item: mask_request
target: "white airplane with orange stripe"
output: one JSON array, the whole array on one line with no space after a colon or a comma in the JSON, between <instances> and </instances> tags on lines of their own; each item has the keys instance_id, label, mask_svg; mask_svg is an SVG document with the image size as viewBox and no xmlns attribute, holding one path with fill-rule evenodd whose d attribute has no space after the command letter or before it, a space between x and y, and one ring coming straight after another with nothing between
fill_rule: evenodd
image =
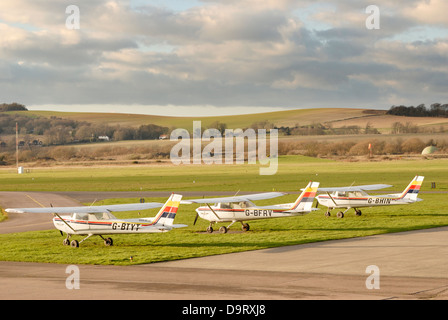
<instances>
[{"instance_id":1,"label":"white airplane with orange stripe","mask_svg":"<svg viewBox=\"0 0 448 320\"><path fill-rule=\"evenodd\" d=\"M66 233L67 237L63 242L64 245L69 245L73 247L79 247L79 244L94 235L98 235L103 239L106 246L112 246L114 241L110 238L104 238L103 235L118 234L157 233L170 231L174 228L186 227L186 225L177 224L173 224L182 196L177 194L172 194L165 204L152 202L148 203L139 203L112 205L74 207L56 207L34 208L16 208L6 209L5 212L16 213L54 213L53 222L56 228L60 230L61 234ZM155 217L132 219L117 219L111 212L144 210L156 208L162 207ZM73 235L88 235L80 241L74 240L70 242L69 238ZM62 216L59 214L66 214L71 212L71 216Z\"/></svg>"},{"instance_id":2,"label":"white airplane with orange stripe","mask_svg":"<svg viewBox=\"0 0 448 320\"><path fill-rule=\"evenodd\" d=\"M369 195L364 191L375 190L391 187L391 185L379 184L357 186L325 188L319 188L318 191L326 192L326 194L319 194L316 198L319 204L328 207L328 209L325 214L327 217L330 216L330 211L335 208L347 208L344 212L340 211L336 214L338 218L343 218L345 213L350 209L353 208L357 216L361 216L361 210L358 208L365 207L399 205L410 204L415 202L422 201L417 196L424 179L424 176L419 176L417 175L404 190L402 193L382 195Z\"/></svg>"},{"instance_id":3,"label":"white airplane with orange stripe","mask_svg":"<svg viewBox=\"0 0 448 320\"><path fill-rule=\"evenodd\" d=\"M315 210L312 205L320 182L310 182L294 203L280 204L268 206L257 206L250 201L269 199L285 195L287 193L276 192L272 192L220 198L190 199L181 201L184 204L189 204L196 203L205 204L207 205L196 209L197 214L194 223L194 225L199 217L211 222L206 232L212 233L214 224L220 222L232 222L227 227L221 226L219 230L222 233L226 233L230 227L236 222L241 222L243 231L248 231L250 227L248 223L243 221L283 217L288 217L307 214Z\"/></svg>"}]
</instances>

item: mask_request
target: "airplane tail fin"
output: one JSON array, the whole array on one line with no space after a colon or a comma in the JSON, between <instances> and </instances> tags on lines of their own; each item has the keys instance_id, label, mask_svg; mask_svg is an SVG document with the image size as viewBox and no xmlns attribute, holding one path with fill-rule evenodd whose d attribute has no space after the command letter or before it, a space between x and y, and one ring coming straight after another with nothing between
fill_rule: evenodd
<instances>
[{"instance_id":1,"label":"airplane tail fin","mask_svg":"<svg viewBox=\"0 0 448 320\"><path fill-rule=\"evenodd\" d=\"M173 222L179 206L180 202L182 198L182 195L175 194L171 194L171 195L155 217L152 223L153 224L157 224L167 226L173 226Z\"/></svg>"},{"instance_id":2,"label":"airplane tail fin","mask_svg":"<svg viewBox=\"0 0 448 320\"><path fill-rule=\"evenodd\" d=\"M413 201L417 201L417 196L424 179L424 176L415 176L413 180L411 182L402 193L400 196L400 198Z\"/></svg>"},{"instance_id":3,"label":"airplane tail fin","mask_svg":"<svg viewBox=\"0 0 448 320\"><path fill-rule=\"evenodd\" d=\"M292 211L301 212L308 212L312 211L312 206L319 184L319 182L314 182L310 181L309 183L297 199L290 210Z\"/></svg>"}]
</instances>

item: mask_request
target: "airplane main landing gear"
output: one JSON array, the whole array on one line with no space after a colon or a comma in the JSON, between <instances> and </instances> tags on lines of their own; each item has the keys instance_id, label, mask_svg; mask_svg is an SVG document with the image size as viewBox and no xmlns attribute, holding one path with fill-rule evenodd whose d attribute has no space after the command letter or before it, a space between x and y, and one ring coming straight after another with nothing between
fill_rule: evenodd
<instances>
[{"instance_id":1,"label":"airplane main landing gear","mask_svg":"<svg viewBox=\"0 0 448 320\"><path fill-rule=\"evenodd\" d=\"M232 223L227 226L222 226L219 228L219 232L223 234L228 232L228 231L233 224L238 221L232 221ZM242 230L245 231L245 232L250 230L250 227L248 223L243 223L245 222L240 221L242 225ZM214 230L212 226L215 222L213 222L207 227L206 231L209 233L213 233Z\"/></svg>"},{"instance_id":2,"label":"airplane main landing gear","mask_svg":"<svg viewBox=\"0 0 448 320\"><path fill-rule=\"evenodd\" d=\"M72 236L69 234L67 234L67 239L66 237L63 241L63 245L66 246L70 246L76 248L78 248L80 244L81 243L86 240L94 234L90 234L86 237L80 241L74 240L70 241L69 238ZM105 238L101 235L99 235L104 241L105 246L111 246L113 245L113 241L112 238Z\"/></svg>"},{"instance_id":3,"label":"airplane main landing gear","mask_svg":"<svg viewBox=\"0 0 448 320\"><path fill-rule=\"evenodd\" d=\"M100 236L104 241L105 246L111 246L113 245L113 241L111 237L110 239L110 237L106 239L104 238L100 235Z\"/></svg>"},{"instance_id":4,"label":"airplane main landing gear","mask_svg":"<svg viewBox=\"0 0 448 320\"><path fill-rule=\"evenodd\" d=\"M348 208L344 211L341 211L337 212L336 216L341 219L344 218L346 212L352 208ZM325 212L325 216L328 217L332 216L330 212L332 208L330 208ZM361 214L361 210L357 209L354 208L356 216L360 216Z\"/></svg>"},{"instance_id":5,"label":"airplane main landing gear","mask_svg":"<svg viewBox=\"0 0 448 320\"><path fill-rule=\"evenodd\" d=\"M77 240L74 240L70 241L71 234L67 234L67 237L63 240L63 244L64 246L79 247L79 244ZM62 235L62 232L61 233Z\"/></svg>"}]
</instances>

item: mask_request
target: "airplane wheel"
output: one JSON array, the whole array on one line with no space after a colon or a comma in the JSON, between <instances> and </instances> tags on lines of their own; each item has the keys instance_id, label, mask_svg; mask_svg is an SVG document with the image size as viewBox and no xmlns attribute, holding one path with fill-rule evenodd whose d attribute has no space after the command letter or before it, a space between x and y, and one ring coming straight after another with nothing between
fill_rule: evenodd
<instances>
[{"instance_id":1,"label":"airplane wheel","mask_svg":"<svg viewBox=\"0 0 448 320\"><path fill-rule=\"evenodd\" d=\"M70 245L70 241L68 239L64 239L63 241L63 245L65 246L69 246Z\"/></svg>"},{"instance_id":2,"label":"airplane wheel","mask_svg":"<svg viewBox=\"0 0 448 320\"><path fill-rule=\"evenodd\" d=\"M248 223L243 223L242 226L242 230L245 231L249 231L250 229L250 227Z\"/></svg>"},{"instance_id":3,"label":"airplane wheel","mask_svg":"<svg viewBox=\"0 0 448 320\"><path fill-rule=\"evenodd\" d=\"M357 216L361 216L362 214L361 210L356 210L355 215Z\"/></svg>"},{"instance_id":4,"label":"airplane wheel","mask_svg":"<svg viewBox=\"0 0 448 320\"><path fill-rule=\"evenodd\" d=\"M331 214L328 210L325 214L326 217L330 217L331 215Z\"/></svg>"},{"instance_id":5,"label":"airplane wheel","mask_svg":"<svg viewBox=\"0 0 448 320\"><path fill-rule=\"evenodd\" d=\"M70 242L70 246L73 247L79 247L79 242L77 240L73 240Z\"/></svg>"},{"instance_id":6,"label":"airplane wheel","mask_svg":"<svg viewBox=\"0 0 448 320\"><path fill-rule=\"evenodd\" d=\"M227 233L228 229L224 226L221 226L219 229L220 233Z\"/></svg>"},{"instance_id":7,"label":"airplane wheel","mask_svg":"<svg viewBox=\"0 0 448 320\"><path fill-rule=\"evenodd\" d=\"M344 217L344 213L341 211L340 210L337 214L338 219L339 218L343 218Z\"/></svg>"},{"instance_id":8,"label":"airplane wheel","mask_svg":"<svg viewBox=\"0 0 448 320\"><path fill-rule=\"evenodd\" d=\"M210 225L209 227L206 228L208 229L206 229L208 233L213 233L213 229Z\"/></svg>"},{"instance_id":9,"label":"airplane wheel","mask_svg":"<svg viewBox=\"0 0 448 320\"><path fill-rule=\"evenodd\" d=\"M108 238L104 240L105 247L106 246L112 246L113 244L113 242L112 238Z\"/></svg>"}]
</instances>

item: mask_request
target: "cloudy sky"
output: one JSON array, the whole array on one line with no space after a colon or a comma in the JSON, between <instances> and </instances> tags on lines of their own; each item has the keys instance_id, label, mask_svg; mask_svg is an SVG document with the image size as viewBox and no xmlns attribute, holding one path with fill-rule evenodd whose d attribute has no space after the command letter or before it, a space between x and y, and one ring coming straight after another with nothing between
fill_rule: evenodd
<instances>
[{"instance_id":1,"label":"cloudy sky","mask_svg":"<svg viewBox=\"0 0 448 320\"><path fill-rule=\"evenodd\" d=\"M399 0L394 2L383 0L345 0L327 1L299 0L82 0L16 0L0 2L0 102L20 102L34 109L78 110L187 115L238 113L295 108L340 107L362 107L386 109L395 104L417 105L421 103L448 102L448 0ZM380 9L380 29L367 30L366 19L371 15L365 10L372 3ZM72 15L65 12L68 5L76 5L80 11L80 29L68 30L65 21Z\"/></svg>"}]
</instances>

